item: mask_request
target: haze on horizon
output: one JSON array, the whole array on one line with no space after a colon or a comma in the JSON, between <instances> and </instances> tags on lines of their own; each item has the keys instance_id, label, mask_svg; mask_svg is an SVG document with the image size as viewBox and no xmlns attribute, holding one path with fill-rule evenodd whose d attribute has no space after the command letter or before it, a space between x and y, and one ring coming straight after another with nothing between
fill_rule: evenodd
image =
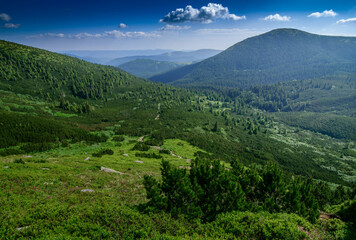
<instances>
[{"instance_id":1,"label":"haze on horizon","mask_svg":"<svg viewBox=\"0 0 356 240\"><path fill-rule=\"evenodd\" d=\"M278 28L294 28L317 34L328 35L356 36L356 2L349 0L332 1L328 0L320 1L312 1L300 0L293 3L279 0L246 2L246 1L182 1L164 1L160 0L146 1L117 1L112 0L102 1L50 1L36 0L32 1L20 0L3 0L1 5L0 20L0 39L54 51L79 50L105 50L160 49L189 50L208 48L222 50L246 38Z\"/></svg>"}]
</instances>

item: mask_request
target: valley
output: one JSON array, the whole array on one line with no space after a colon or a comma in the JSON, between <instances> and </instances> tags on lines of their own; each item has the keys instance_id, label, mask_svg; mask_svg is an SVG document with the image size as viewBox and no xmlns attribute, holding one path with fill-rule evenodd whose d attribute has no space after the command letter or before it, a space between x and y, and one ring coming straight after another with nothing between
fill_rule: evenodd
<instances>
[{"instance_id":1,"label":"valley","mask_svg":"<svg viewBox=\"0 0 356 240\"><path fill-rule=\"evenodd\" d=\"M298 30L280 29L243 41L215 56L151 77L154 82L130 74L116 67L94 64L72 57L5 41L0 41L0 199L0 235L7 239L30 238L48 239L61 238L183 239L247 239L353 239L355 235L354 218L346 213L355 208L356 157L356 91L354 38L328 37L313 35ZM308 47L298 53L289 51L298 38ZM327 221L318 219L321 211L336 214L338 218ZM282 50L276 52L274 42L279 43ZM144 71L153 70L154 66L148 65ZM235 47L240 54L232 53ZM138 61L139 66L148 62Z\"/></svg>"}]
</instances>

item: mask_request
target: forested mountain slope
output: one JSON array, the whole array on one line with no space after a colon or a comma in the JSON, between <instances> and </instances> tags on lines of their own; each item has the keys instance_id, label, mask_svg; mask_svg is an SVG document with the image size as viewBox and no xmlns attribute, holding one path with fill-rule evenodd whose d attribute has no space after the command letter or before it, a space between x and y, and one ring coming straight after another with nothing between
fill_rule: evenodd
<instances>
[{"instance_id":1,"label":"forested mountain slope","mask_svg":"<svg viewBox=\"0 0 356 240\"><path fill-rule=\"evenodd\" d=\"M137 86L150 84L149 82L138 78L116 68L89 63L79 59L35 48L4 41L0 41L0 89L13 91L17 93L29 94L33 96L38 96L47 99L57 99L66 96L68 97L73 96L83 99L107 97L119 92L123 87L127 88Z\"/></svg>"},{"instance_id":2,"label":"forested mountain slope","mask_svg":"<svg viewBox=\"0 0 356 240\"><path fill-rule=\"evenodd\" d=\"M344 86L353 87L353 79L343 79L344 84L330 85L328 81L256 87L249 90L231 89L227 92L189 90L146 81L114 68L92 64L73 58L8 42L1 42L0 115L0 206L0 235L7 239L30 238L48 239L82 237L93 239L119 238L132 239L190 238L195 239L272 239L355 239L352 211L355 207L355 190L352 183L356 180L356 147L353 141L333 138L279 122L276 117L265 112L303 107L307 109L317 106L322 111L325 105L310 103L299 106L300 101L309 101L309 92L326 94L331 90L345 99L335 104L335 108L353 100L352 95L341 90ZM319 220L320 210L340 214L342 219ZM351 105L341 109L351 117L353 113ZM330 205L343 204L330 209Z\"/></svg>"},{"instance_id":3,"label":"forested mountain slope","mask_svg":"<svg viewBox=\"0 0 356 240\"><path fill-rule=\"evenodd\" d=\"M192 66L188 66L150 78L153 80L179 86L203 86L236 87L246 87L258 84L267 84L277 82L292 80L302 80L344 73L356 73L356 37L343 37L323 36L309 33L293 29L277 29L267 33L254 37L245 40L236 44L217 55Z\"/></svg>"}]
</instances>

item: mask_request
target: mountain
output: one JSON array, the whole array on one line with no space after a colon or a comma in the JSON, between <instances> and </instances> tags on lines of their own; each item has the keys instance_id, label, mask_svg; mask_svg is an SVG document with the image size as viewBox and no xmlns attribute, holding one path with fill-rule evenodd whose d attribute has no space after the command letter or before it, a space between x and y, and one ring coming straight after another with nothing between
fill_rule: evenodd
<instances>
[{"instance_id":1,"label":"mountain","mask_svg":"<svg viewBox=\"0 0 356 240\"><path fill-rule=\"evenodd\" d=\"M0 90L10 90L17 93L32 95L47 99L58 99L62 96L68 98L72 97L80 99L90 99L88 98L100 99L111 96L119 92L124 88L129 88L133 86L143 86L151 83L133 76L117 68L90 63L71 57L39 49L9 42L4 41L0 41Z\"/></svg>"},{"instance_id":2,"label":"mountain","mask_svg":"<svg viewBox=\"0 0 356 240\"><path fill-rule=\"evenodd\" d=\"M172 50L162 49L155 49L149 50L151 49L147 50L79 50L63 51L59 52L59 53L74 57L90 62L95 63L104 64L116 58L120 58L129 56L144 55L156 55L165 53L170 52L172 52Z\"/></svg>"},{"instance_id":3,"label":"mountain","mask_svg":"<svg viewBox=\"0 0 356 240\"><path fill-rule=\"evenodd\" d=\"M122 64L118 66L119 68L124 70L127 72L139 77L146 78L152 77L153 76L173 69L179 67L186 65L187 64L181 63L177 63L165 61L159 61L148 59L137 59L132 61Z\"/></svg>"},{"instance_id":4,"label":"mountain","mask_svg":"<svg viewBox=\"0 0 356 240\"><path fill-rule=\"evenodd\" d=\"M309 33L294 29L277 29L267 33L254 37L245 40L236 44L215 56L193 65L183 67L151 78L150 80L167 83L178 86L203 86L226 87L246 87L254 85L266 84L291 80L300 80L316 78L331 75L356 72L356 37L345 37L323 36Z\"/></svg>"},{"instance_id":5,"label":"mountain","mask_svg":"<svg viewBox=\"0 0 356 240\"><path fill-rule=\"evenodd\" d=\"M283 239L304 239L312 235L324 239L355 239L351 213L355 206L355 190L351 192L352 181L356 180L356 150L353 141L332 138L296 127L290 127L288 122L299 114L284 119L285 124L280 124L278 115L254 108L277 110L298 109L318 111L319 120L313 122L306 129L326 128L320 122L327 117L324 110L331 111L335 115L325 124L339 137L348 132L355 122L351 116L354 103L353 93L355 87L353 78L346 77L335 82L310 80L256 87L250 90L230 89L224 94L214 91L192 91L151 82L133 76L116 68L89 63L75 58L0 40L0 161L1 201L0 222L10 223L0 229L0 235L6 239L31 238L47 239L80 237L93 238L155 239L162 238L235 238L264 239L273 237ZM328 211L332 209L342 220L312 223L319 218L319 211ZM300 116L297 125L303 126L303 122L316 116ZM340 110L351 115L346 118L336 115ZM334 101L337 95L343 95L343 101ZM331 230L325 230L325 224L334 224ZM314 97L325 96L316 103ZM338 119L350 125L337 123ZM327 182L334 183L332 190ZM335 131L336 123L341 131Z\"/></svg>"},{"instance_id":6,"label":"mountain","mask_svg":"<svg viewBox=\"0 0 356 240\"><path fill-rule=\"evenodd\" d=\"M107 65L118 66L122 64L133 60L140 59L149 59L159 61L165 61L181 63L186 62L193 62L200 61L207 58L211 57L221 52L220 50L206 49L199 49L201 50L191 51L177 51L164 53L157 55L143 55L131 56L113 59L113 60L106 63Z\"/></svg>"}]
</instances>

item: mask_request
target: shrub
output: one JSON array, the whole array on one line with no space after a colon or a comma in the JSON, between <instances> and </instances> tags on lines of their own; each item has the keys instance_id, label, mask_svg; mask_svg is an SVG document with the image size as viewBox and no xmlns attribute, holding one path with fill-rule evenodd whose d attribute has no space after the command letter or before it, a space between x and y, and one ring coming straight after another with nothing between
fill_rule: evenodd
<instances>
[{"instance_id":1,"label":"shrub","mask_svg":"<svg viewBox=\"0 0 356 240\"><path fill-rule=\"evenodd\" d=\"M27 153L34 152L41 152L49 150L52 148L52 144L45 142L41 143L27 143L22 146L21 145L21 150L22 150Z\"/></svg>"},{"instance_id":2,"label":"shrub","mask_svg":"<svg viewBox=\"0 0 356 240\"><path fill-rule=\"evenodd\" d=\"M123 136L114 136L113 139L113 141L120 142L124 141L125 139L125 137Z\"/></svg>"},{"instance_id":3,"label":"shrub","mask_svg":"<svg viewBox=\"0 0 356 240\"><path fill-rule=\"evenodd\" d=\"M113 150L109 149L103 149L97 152L92 154L93 157L102 157L104 155L112 155L114 154Z\"/></svg>"},{"instance_id":4,"label":"shrub","mask_svg":"<svg viewBox=\"0 0 356 240\"><path fill-rule=\"evenodd\" d=\"M22 150L17 148L13 148L11 147L0 151L0 156L3 156L14 155L26 153Z\"/></svg>"},{"instance_id":5,"label":"shrub","mask_svg":"<svg viewBox=\"0 0 356 240\"><path fill-rule=\"evenodd\" d=\"M158 151L160 152L158 153L165 154L170 154L170 151L166 149L162 149Z\"/></svg>"},{"instance_id":6,"label":"shrub","mask_svg":"<svg viewBox=\"0 0 356 240\"><path fill-rule=\"evenodd\" d=\"M135 156L138 157L151 158L160 159L164 158L160 155L158 155L154 153L136 153Z\"/></svg>"},{"instance_id":7,"label":"shrub","mask_svg":"<svg viewBox=\"0 0 356 240\"><path fill-rule=\"evenodd\" d=\"M137 142L139 143L136 143L132 150L144 151L148 151L150 148L151 147L142 142Z\"/></svg>"},{"instance_id":8,"label":"shrub","mask_svg":"<svg viewBox=\"0 0 356 240\"><path fill-rule=\"evenodd\" d=\"M22 158L18 158L20 159L15 159L13 163L24 164L25 164L25 163Z\"/></svg>"},{"instance_id":9,"label":"shrub","mask_svg":"<svg viewBox=\"0 0 356 240\"><path fill-rule=\"evenodd\" d=\"M258 168L253 166L246 168L236 160L231 163L232 168L228 170L217 160L212 161L198 158L191 162L190 171L172 167L168 161L162 160L161 167L162 180L159 182L151 176L145 176L144 181L144 185L147 193L148 203L142 208L151 211L166 211L176 217L181 214L185 215L189 218L200 218L204 221L213 221L218 214L234 211L252 211L287 212L296 213L301 216L307 217L313 224L319 216L319 207L316 199L313 193L315 187L310 179L305 180L300 178L286 178L276 163L270 163L262 168Z\"/></svg>"}]
</instances>

